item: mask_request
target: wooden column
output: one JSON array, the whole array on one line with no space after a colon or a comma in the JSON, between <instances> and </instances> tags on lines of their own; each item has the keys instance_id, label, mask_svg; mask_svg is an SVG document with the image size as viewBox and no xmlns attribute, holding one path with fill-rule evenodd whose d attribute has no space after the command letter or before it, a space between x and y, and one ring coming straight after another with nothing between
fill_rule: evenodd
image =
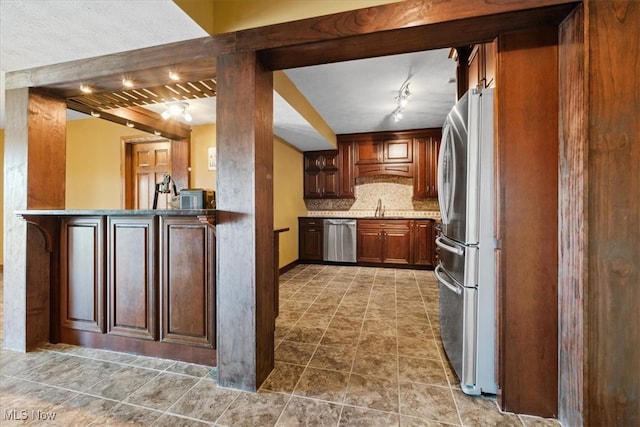
<instances>
[{"instance_id":1,"label":"wooden column","mask_svg":"<svg viewBox=\"0 0 640 427\"><path fill-rule=\"evenodd\" d=\"M499 58L497 84L497 112L498 234L499 376L500 406L507 411L549 417L557 416L557 361L558 345L557 324L558 240L557 234L558 214L558 107L557 28L552 27L499 36Z\"/></svg>"},{"instance_id":2,"label":"wooden column","mask_svg":"<svg viewBox=\"0 0 640 427\"><path fill-rule=\"evenodd\" d=\"M273 200L273 142L272 115L273 89L272 72L264 69L254 52L218 56L217 72L217 207L220 211L217 226L217 240L218 268L217 273L218 383L222 386L255 391L274 367L274 299Z\"/></svg>"},{"instance_id":3,"label":"wooden column","mask_svg":"<svg viewBox=\"0 0 640 427\"><path fill-rule=\"evenodd\" d=\"M560 201L560 313L560 420L567 426L640 426L640 285L640 77L638 73L637 47L640 43L640 3L632 1L606 2L588 0L561 25L560 40L560 147Z\"/></svg>"},{"instance_id":4,"label":"wooden column","mask_svg":"<svg viewBox=\"0 0 640 427\"><path fill-rule=\"evenodd\" d=\"M4 348L25 351L49 340L50 322L50 254L45 248L45 242L39 230L15 216L14 212L21 209L64 208L65 198L66 116L66 105L64 99L57 99L31 89L12 89L6 92L5 177L4 208L5 212L4 255Z\"/></svg>"}]
</instances>

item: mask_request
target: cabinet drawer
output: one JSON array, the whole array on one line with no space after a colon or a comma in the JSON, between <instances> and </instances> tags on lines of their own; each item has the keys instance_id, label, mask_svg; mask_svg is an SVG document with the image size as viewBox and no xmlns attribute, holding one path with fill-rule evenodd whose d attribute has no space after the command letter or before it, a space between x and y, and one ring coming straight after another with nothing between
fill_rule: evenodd
<instances>
[{"instance_id":1,"label":"cabinet drawer","mask_svg":"<svg viewBox=\"0 0 640 427\"><path fill-rule=\"evenodd\" d=\"M321 218L316 219L306 218L299 218L299 227L309 227L322 228L323 226L323 219Z\"/></svg>"}]
</instances>

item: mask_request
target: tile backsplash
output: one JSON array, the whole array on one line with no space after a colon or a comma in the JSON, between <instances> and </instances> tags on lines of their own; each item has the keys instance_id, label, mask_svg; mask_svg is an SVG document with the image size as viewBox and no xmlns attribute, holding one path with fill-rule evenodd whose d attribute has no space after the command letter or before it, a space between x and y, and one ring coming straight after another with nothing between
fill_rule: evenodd
<instances>
[{"instance_id":1,"label":"tile backsplash","mask_svg":"<svg viewBox=\"0 0 640 427\"><path fill-rule=\"evenodd\" d=\"M413 178L390 176L374 176L355 179L355 199L307 199L306 203L310 216L327 216L338 215L361 216L373 216L379 198L385 210L385 216L428 217L439 217L438 199L413 200Z\"/></svg>"}]
</instances>

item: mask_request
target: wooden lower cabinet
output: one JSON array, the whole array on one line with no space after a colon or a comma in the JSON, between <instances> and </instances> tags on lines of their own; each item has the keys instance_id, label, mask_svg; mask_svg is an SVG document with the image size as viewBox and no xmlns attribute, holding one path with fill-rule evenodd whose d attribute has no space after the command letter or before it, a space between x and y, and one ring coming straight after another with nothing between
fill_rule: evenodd
<instances>
[{"instance_id":1,"label":"wooden lower cabinet","mask_svg":"<svg viewBox=\"0 0 640 427\"><path fill-rule=\"evenodd\" d=\"M357 261L365 263L376 263L408 265L412 263L411 254L411 229L409 220L358 220L357 239Z\"/></svg>"},{"instance_id":2,"label":"wooden lower cabinet","mask_svg":"<svg viewBox=\"0 0 640 427\"><path fill-rule=\"evenodd\" d=\"M323 257L324 243L323 245L324 234L323 219L319 218L299 218L299 259L303 261L309 261L313 262L322 261Z\"/></svg>"},{"instance_id":3,"label":"wooden lower cabinet","mask_svg":"<svg viewBox=\"0 0 640 427\"><path fill-rule=\"evenodd\" d=\"M160 285L160 341L169 342L215 348L215 237L211 227L189 217L163 217L159 220L161 225L160 258L161 262Z\"/></svg>"},{"instance_id":4,"label":"wooden lower cabinet","mask_svg":"<svg viewBox=\"0 0 640 427\"><path fill-rule=\"evenodd\" d=\"M105 285L104 268L105 246L104 241L105 231L104 218L100 216L89 216L85 217L66 217L61 219L60 236L61 245L60 320L60 327L92 332L102 333L106 332L105 309Z\"/></svg>"},{"instance_id":5,"label":"wooden lower cabinet","mask_svg":"<svg viewBox=\"0 0 640 427\"><path fill-rule=\"evenodd\" d=\"M435 247L436 232L435 221L430 219L425 219L423 220L415 220L413 223L413 259L412 263L416 265L435 267L437 264L437 259Z\"/></svg>"},{"instance_id":6,"label":"wooden lower cabinet","mask_svg":"<svg viewBox=\"0 0 640 427\"><path fill-rule=\"evenodd\" d=\"M62 217L60 225L61 282L60 289L60 341L71 344L128 352L215 366L216 359L215 226L202 217L183 215L125 215L121 216L96 216Z\"/></svg>"},{"instance_id":7,"label":"wooden lower cabinet","mask_svg":"<svg viewBox=\"0 0 640 427\"><path fill-rule=\"evenodd\" d=\"M436 231L435 227L436 221L432 219L419 219L415 220L391 218L381 218L377 219L357 219L357 263L424 268L433 268L437 263L435 244ZM299 218L299 260L303 262L321 262L323 258L323 218L304 218Z\"/></svg>"},{"instance_id":8,"label":"wooden lower cabinet","mask_svg":"<svg viewBox=\"0 0 640 427\"><path fill-rule=\"evenodd\" d=\"M109 217L107 239L108 252L107 261L107 308L108 328L107 333L117 335L149 340L157 340L158 322L157 300L158 296L156 274L155 250L156 244L156 225L154 216L132 217Z\"/></svg>"}]
</instances>

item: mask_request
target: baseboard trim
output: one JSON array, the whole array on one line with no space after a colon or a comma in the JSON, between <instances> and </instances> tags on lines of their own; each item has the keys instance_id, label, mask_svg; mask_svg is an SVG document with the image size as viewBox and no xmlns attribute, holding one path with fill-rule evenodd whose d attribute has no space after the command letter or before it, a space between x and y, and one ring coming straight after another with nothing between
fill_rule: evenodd
<instances>
[{"instance_id":1,"label":"baseboard trim","mask_svg":"<svg viewBox=\"0 0 640 427\"><path fill-rule=\"evenodd\" d=\"M292 269L300 263L299 260L296 260L284 266L279 269L279 274L281 275L287 272Z\"/></svg>"}]
</instances>

